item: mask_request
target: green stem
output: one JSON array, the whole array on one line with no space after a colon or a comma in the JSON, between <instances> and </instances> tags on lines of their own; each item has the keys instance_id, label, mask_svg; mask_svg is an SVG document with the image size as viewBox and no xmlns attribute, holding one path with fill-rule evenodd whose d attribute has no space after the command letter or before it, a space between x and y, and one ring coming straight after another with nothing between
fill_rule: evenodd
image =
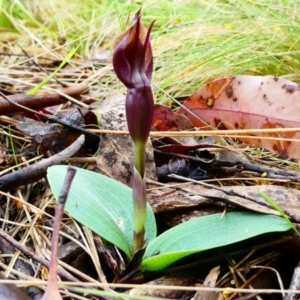
<instances>
[{"instance_id":1,"label":"green stem","mask_svg":"<svg viewBox=\"0 0 300 300\"><path fill-rule=\"evenodd\" d=\"M144 239L146 220L146 209L147 205L146 190L146 186L144 178L145 160L145 147L142 143L136 142L134 145L134 161L135 165L134 169L133 190L133 202L134 218L133 231L134 229L133 236L133 254L144 246Z\"/></svg>"},{"instance_id":2,"label":"green stem","mask_svg":"<svg viewBox=\"0 0 300 300\"><path fill-rule=\"evenodd\" d=\"M142 178L144 178L145 164L145 153L146 145L142 143L144 142L135 141L134 144L134 166Z\"/></svg>"}]
</instances>

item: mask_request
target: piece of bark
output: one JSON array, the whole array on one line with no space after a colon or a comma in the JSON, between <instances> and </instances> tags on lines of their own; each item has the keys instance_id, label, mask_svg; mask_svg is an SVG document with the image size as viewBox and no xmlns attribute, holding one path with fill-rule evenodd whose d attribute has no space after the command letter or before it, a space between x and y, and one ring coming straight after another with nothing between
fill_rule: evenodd
<instances>
[{"instance_id":1,"label":"piece of bark","mask_svg":"<svg viewBox=\"0 0 300 300\"><path fill-rule=\"evenodd\" d=\"M183 181L193 182L200 185L207 187L212 190L216 190L221 192L230 197L235 196L243 198L248 200L264 208L264 210L267 208L275 212L271 214L275 214L279 215L279 212L273 209L272 205L265 201L263 197L258 194L261 193L265 194L275 201L278 205L278 202L275 197L278 196L282 199L282 194L280 190L281 186L276 186L277 191L275 191L274 198L270 192L273 186L269 185L255 186L230 186L218 187L218 186L195 180L172 174L169 177L179 179ZM287 208L283 205L281 205L281 210L293 221L299 223L300 221L300 215L297 210L289 204ZM219 200L230 204L231 200L229 199L214 197L207 195L207 197L213 200ZM283 187L286 191L286 193L291 190ZM300 195L294 200L299 201ZM254 193L253 189L258 189ZM290 198L285 198L284 201L285 201ZM201 193L202 197L204 195ZM297 193L299 194L299 190ZM235 206L239 203L235 204ZM299 206L297 202L298 208Z\"/></svg>"},{"instance_id":2,"label":"piece of bark","mask_svg":"<svg viewBox=\"0 0 300 300\"><path fill-rule=\"evenodd\" d=\"M46 175L47 168L53 165L59 164L64 161L78 151L84 143L85 138L82 134L76 141L67 148L55 155L29 166L21 169L13 173L8 174L0 177L0 191L8 191L19 187L36 181L40 179Z\"/></svg>"},{"instance_id":3,"label":"piece of bark","mask_svg":"<svg viewBox=\"0 0 300 300\"><path fill-rule=\"evenodd\" d=\"M80 255L84 253L84 252L83 248L79 246L77 242L71 241L59 247L58 252L58 259L69 264L70 264Z\"/></svg>"},{"instance_id":4,"label":"piece of bark","mask_svg":"<svg viewBox=\"0 0 300 300\"><path fill-rule=\"evenodd\" d=\"M3 300L31 300L23 291L14 284L11 284L1 283L1 280L5 280L6 279L2 272L0 272L0 299Z\"/></svg>"},{"instance_id":5,"label":"piece of bark","mask_svg":"<svg viewBox=\"0 0 300 300\"><path fill-rule=\"evenodd\" d=\"M72 86L60 89L58 89L58 93L46 91L41 91L34 95L18 94L7 96L11 101L20 105L28 107L33 109L46 107L56 105L63 103L66 103L67 99L60 94L62 93L74 97L79 95L84 92L88 90L88 86L84 85L75 85L77 86ZM0 115L4 115L10 113L19 112L21 109L17 106L10 103L2 97L0 97Z\"/></svg>"}]
</instances>

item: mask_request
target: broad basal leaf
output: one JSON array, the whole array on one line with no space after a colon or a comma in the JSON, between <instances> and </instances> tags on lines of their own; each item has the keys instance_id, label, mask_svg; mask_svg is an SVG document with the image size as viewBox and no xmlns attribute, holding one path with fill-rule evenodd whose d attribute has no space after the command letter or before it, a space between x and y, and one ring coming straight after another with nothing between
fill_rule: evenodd
<instances>
[{"instance_id":1,"label":"broad basal leaf","mask_svg":"<svg viewBox=\"0 0 300 300\"><path fill-rule=\"evenodd\" d=\"M300 128L300 92L299 85L285 79L272 76L238 76L219 79L209 83L187 98L182 107L178 110L177 114L182 114L189 118L194 126L210 129L211 127L221 129L259 129L282 128ZM279 141L269 140L262 138L254 139L243 138L242 140L250 144L265 148L284 156L293 158L300 159L299 143L288 141ZM286 133L258 134L261 136L278 137L292 139L300 139L300 132L290 132Z\"/></svg>"},{"instance_id":2,"label":"broad basal leaf","mask_svg":"<svg viewBox=\"0 0 300 300\"><path fill-rule=\"evenodd\" d=\"M159 236L149 244L144 255L141 267L143 271L154 270L160 270L166 267L176 261L191 254L219 247L237 242L259 235L270 232L279 232L291 229L290 225L283 218L275 216L248 212L232 212L224 214L217 214L196 218L181 224L165 232Z\"/></svg>"},{"instance_id":3,"label":"broad basal leaf","mask_svg":"<svg viewBox=\"0 0 300 300\"><path fill-rule=\"evenodd\" d=\"M125 252L128 258L132 256L133 216L132 190L127 186L112 179L97 173L82 169L77 168L77 171L73 181L68 199L65 208L69 215L105 239L118 247ZM48 169L47 177L56 200L57 199L63 183L64 178L66 174L67 166L53 166ZM147 218L145 238L150 242L156 237L156 225L153 212L148 204L147 213Z\"/></svg>"}]
</instances>

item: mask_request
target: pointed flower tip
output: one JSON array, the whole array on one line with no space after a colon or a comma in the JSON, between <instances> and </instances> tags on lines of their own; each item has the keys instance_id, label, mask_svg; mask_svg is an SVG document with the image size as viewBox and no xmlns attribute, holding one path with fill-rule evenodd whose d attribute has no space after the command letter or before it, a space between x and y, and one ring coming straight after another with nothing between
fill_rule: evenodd
<instances>
[{"instance_id":1,"label":"pointed flower tip","mask_svg":"<svg viewBox=\"0 0 300 300\"><path fill-rule=\"evenodd\" d=\"M153 59L150 41L150 35L153 25L153 21L147 29L143 26L140 19L140 9L135 15L131 26L119 36L114 44L113 66L117 76L124 85L129 88L133 88L134 86L141 85L141 82L146 79L150 81L151 80L153 65Z\"/></svg>"}]
</instances>

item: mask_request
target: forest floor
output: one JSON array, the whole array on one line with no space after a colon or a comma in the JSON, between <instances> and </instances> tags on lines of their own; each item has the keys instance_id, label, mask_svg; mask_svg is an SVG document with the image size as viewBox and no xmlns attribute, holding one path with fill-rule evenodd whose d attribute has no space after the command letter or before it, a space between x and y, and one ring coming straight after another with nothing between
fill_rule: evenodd
<instances>
[{"instance_id":1,"label":"forest floor","mask_svg":"<svg viewBox=\"0 0 300 300\"><path fill-rule=\"evenodd\" d=\"M85 118L85 125L95 124L99 129L103 124L103 112L99 111L98 104L115 95L122 97L126 90L115 75L112 64L113 42L120 33L130 25L134 13L142 6L142 22L147 26L152 20L156 20L151 34L154 62L152 86L155 102L177 109L187 97L209 82L222 77L245 75L260 76L269 75L300 83L299 63L300 55L300 2L291 0L272 1L246 0L231 1L219 0L159 0L146 1L42 0L0 0L0 92L7 96L31 94L37 89L44 94L38 101L60 89L59 96L53 96L56 106L50 106L51 98L40 112L57 114L65 117L71 108L79 107L85 117L88 111L93 111L96 121ZM177 271L181 274L174 276L174 269L159 275L170 276L163 284L172 287L173 291L133 293L123 298L134 299L143 299L144 295L172 299L268 299L283 299L283 295L272 290L289 288L294 270L299 261L299 241L292 232L287 234L269 235L224 249L220 252L205 252L194 258L200 262L195 266ZM31 250L38 256L49 259L52 221L56 202L42 172L28 181L24 180L0 190L0 229ZM8 108L0 102L0 182L2 177L33 164L53 153L60 152L79 136L69 132L62 136L51 133L61 131L47 125L39 127L38 123L46 120L21 110ZM99 268L97 247L90 241L94 239L92 232L66 216L62 233L67 242L72 242L71 251L62 246L59 258L62 266L82 282L72 283L77 287L99 287ZM13 279L18 286L26 287L31 299L40 299L48 277L47 268L31 259L29 264L24 254L2 240L0 266L6 278ZM209 138L208 143L236 148L250 161L258 166L275 167L283 171L300 174L299 161L291 158L287 159L261 148L242 143L228 136L228 138ZM299 182L276 178L257 177L257 173L245 172L243 179L224 175L209 177L206 182L220 186L277 186L286 190L281 198L283 202L291 189L295 194L299 189ZM170 207L176 206L174 197L170 201L168 212L159 209L154 200L150 202L156 212L160 232L190 218L201 205L185 207L185 203L180 203L180 209L170 213ZM70 158L68 163L94 170L100 165L97 145L93 139L79 155L82 160ZM67 288L72 284L60 276L60 287L65 299L94 299L87 295ZM197 287L203 286L203 282L209 287L217 287L212 294L194 294ZM160 186L155 176L156 169L153 160L149 184L154 189ZM118 283L106 261L104 271L108 283ZM208 206L199 215L224 211L224 206ZM224 288L254 289L251 294L224 292ZM125 281L136 287L149 281L146 277ZM211 270L219 264L222 271L212 271L212 286L204 280ZM172 194L177 189L169 183L162 195ZM62 140L67 143L53 146L49 140ZM296 200L288 208L297 207L300 196L293 194ZM25 118L35 119L33 123L23 124ZM257 289L270 289L269 293L262 293ZM182 190L183 197L189 197L187 190ZM32 109L41 108L41 104L33 104ZM153 137L153 147L158 145L157 139ZM109 174L122 182L118 174ZM39 138L48 135L42 144ZM258 271L249 270L254 264ZM164 143L175 143L173 138ZM187 286L186 290L180 291L182 285ZM109 296L96 296L102 299Z\"/></svg>"}]
</instances>

